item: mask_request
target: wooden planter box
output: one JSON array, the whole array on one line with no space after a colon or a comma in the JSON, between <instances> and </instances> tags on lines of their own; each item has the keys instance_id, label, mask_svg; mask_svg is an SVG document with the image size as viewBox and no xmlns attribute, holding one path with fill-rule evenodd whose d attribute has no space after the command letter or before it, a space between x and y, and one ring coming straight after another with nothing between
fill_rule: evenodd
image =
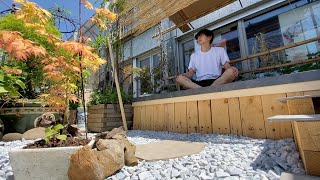
<instances>
[{"instance_id":1,"label":"wooden planter box","mask_svg":"<svg viewBox=\"0 0 320 180\"><path fill-rule=\"evenodd\" d=\"M92 132L98 132L109 131L113 129L114 128L119 127L123 125L122 120L119 104L98 104L100 105L96 105L88 107L88 130ZM131 129L133 122L133 117L132 108L131 104L125 104L124 106L126 117L128 128L129 129Z\"/></svg>"}]
</instances>

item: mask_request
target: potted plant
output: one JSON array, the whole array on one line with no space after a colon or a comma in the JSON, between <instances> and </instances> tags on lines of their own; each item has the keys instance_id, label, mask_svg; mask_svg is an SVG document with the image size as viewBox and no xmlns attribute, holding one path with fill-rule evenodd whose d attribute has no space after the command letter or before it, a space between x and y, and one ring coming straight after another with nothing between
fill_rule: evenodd
<instances>
[{"instance_id":1,"label":"potted plant","mask_svg":"<svg viewBox=\"0 0 320 180\"><path fill-rule=\"evenodd\" d=\"M108 131L116 127L122 126L122 119L116 90L108 86L104 91L100 90L97 90L92 93L91 96L88 108L88 130L95 132L99 132ZM127 123L129 128L132 127L133 121L132 105L131 104L132 99L132 95L129 94L122 90L121 89L121 94L123 100Z\"/></svg>"},{"instance_id":2,"label":"potted plant","mask_svg":"<svg viewBox=\"0 0 320 180\"><path fill-rule=\"evenodd\" d=\"M60 180L67 179L67 173L69 166L69 158L73 153L84 145L88 144L89 140L84 138L78 137L73 137L69 135L61 133L66 131L66 127L61 124L57 124L57 125L46 128L45 133L45 138L27 146L21 149L21 148L14 149L9 152L10 163L13 169L15 179L47 179L48 177Z\"/></svg>"}]
</instances>

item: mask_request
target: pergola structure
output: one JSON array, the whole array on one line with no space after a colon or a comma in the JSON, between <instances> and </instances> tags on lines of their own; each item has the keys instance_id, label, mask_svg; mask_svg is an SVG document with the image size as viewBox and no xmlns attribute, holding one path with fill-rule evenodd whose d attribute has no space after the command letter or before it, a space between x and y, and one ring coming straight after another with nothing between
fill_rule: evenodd
<instances>
[{"instance_id":1,"label":"pergola structure","mask_svg":"<svg viewBox=\"0 0 320 180\"><path fill-rule=\"evenodd\" d=\"M146 1L142 0L132 0L128 2L128 3L121 17L121 21L120 22L123 29L126 29L121 37L125 37L131 35L137 36L138 35L157 24L167 17L177 25L168 29L169 31L178 28L184 32L190 30L188 23L209 13L220 8L229 4L236 0L174 0L176 1L168 0L150 0Z\"/></svg>"},{"instance_id":2,"label":"pergola structure","mask_svg":"<svg viewBox=\"0 0 320 180\"><path fill-rule=\"evenodd\" d=\"M302 73L286 75L270 78L238 82L217 86L150 96L137 98L133 101L134 112L133 129L163 131L183 133L211 133L243 135L254 138L264 138L271 139L294 138L303 161L307 174L320 176L320 168L316 165L320 158L320 147L314 142L319 142L319 136L315 135L319 130L320 122L305 122L293 123L289 121L267 122L266 118L276 115L301 114L319 114L319 97L316 102L309 99L299 107L299 103L287 105L274 100L278 98L289 97L297 95L318 95L320 91L320 70ZM120 22L123 29L122 37L136 36L156 25L164 19L169 18L175 25L161 32L163 34L178 28L183 32L193 29L189 23L235 1L235 0L151 0L147 1L139 0L132 0L128 4ZM232 64L288 49L312 42L319 41L320 36L313 38L244 57L233 60ZM284 64L240 72L242 74L258 72L272 69L313 62L320 62L320 57L310 59L300 60ZM306 112L302 111L302 107L308 107ZM300 110L295 113L293 109Z\"/></svg>"}]
</instances>

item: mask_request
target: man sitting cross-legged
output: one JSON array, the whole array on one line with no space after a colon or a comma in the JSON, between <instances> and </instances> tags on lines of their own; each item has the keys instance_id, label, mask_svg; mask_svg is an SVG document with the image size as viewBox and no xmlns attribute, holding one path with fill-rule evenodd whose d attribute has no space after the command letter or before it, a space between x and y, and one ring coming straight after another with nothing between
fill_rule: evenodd
<instances>
[{"instance_id":1,"label":"man sitting cross-legged","mask_svg":"<svg viewBox=\"0 0 320 180\"><path fill-rule=\"evenodd\" d=\"M218 47L211 47L213 40L213 32L207 29L203 29L196 34L195 38L200 46L201 46L201 50L196 52L191 55L190 61L188 69L188 72L180 75L176 77L176 82L182 86L187 89L191 89L209 86L228 83L232 82L238 75L238 69L230 65L228 56L224 48ZM195 73L197 79L191 80ZM223 67L225 70L222 75L222 71Z\"/></svg>"}]
</instances>

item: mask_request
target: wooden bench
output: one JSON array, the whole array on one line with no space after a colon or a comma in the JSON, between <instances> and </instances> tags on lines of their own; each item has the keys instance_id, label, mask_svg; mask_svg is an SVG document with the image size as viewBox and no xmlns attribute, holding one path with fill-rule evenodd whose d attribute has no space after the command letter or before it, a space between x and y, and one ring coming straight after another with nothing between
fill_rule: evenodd
<instances>
[{"instance_id":1,"label":"wooden bench","mask_svg":"<svg viewBox=\"0 0 320 180\"><path fill-rule=\"evenodd\" d=\"M297 146L302 160L307 174L309 175L320 176L320 111L320 95L314 96L297 96L281 98L275 99L288 105L289 115L280 115L271 117L266 120L270 121L291 121L292 123L295 142Z\"/></svg>"}]
</instances>

